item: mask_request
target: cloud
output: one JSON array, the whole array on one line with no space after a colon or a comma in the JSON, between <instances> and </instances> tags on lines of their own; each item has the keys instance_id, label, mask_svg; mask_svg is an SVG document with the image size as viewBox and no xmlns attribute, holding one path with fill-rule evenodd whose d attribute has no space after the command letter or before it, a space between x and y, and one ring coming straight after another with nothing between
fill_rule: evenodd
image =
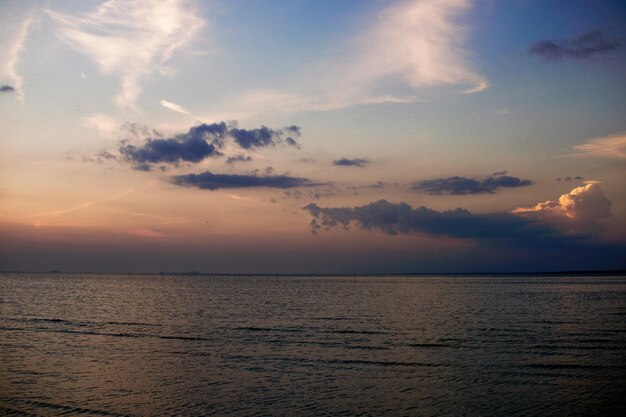
<instances>
[{"instance_id":1,"label":"cloud","mask_svg":"<svg viewBox=\"0 0 626 417\"><path fill-rule=\"evenodd\" d=\"M471 67L471 53L465 48L469 25L462 19L472 6L472 0L400 0L374 3L383 6L369 21L361 23L362 30L340 46L332 45L333 49L340 49L340 53L325 60L310 64L297 78L292 87L283 87L279 90L259 90L247 92L233 101L228 107L232 114L249 116L264 111L272 114L302 111L324 111L340 109L358 105L369 105L389 103L405 104L420 101L419 93L427 89L439 87L457 87L462 93L472 93L482 91L488 87L488 81Z\"/></svg>"},{"instance_id":2,"label":"cloud","mask_svg":"<svg viewBox=\"0 0 626 417\"><path fill-rule=\"evenodd\" d=\"M116 104L122 108L133 108L142 88L142 80L158 71L166 72L165 65L175 51L187 46L203 28L204 22L194 3L186 0L159 1L155 0L138 0L129 2L124 0L107 0L92 11L76 15L70 15L48 10L49 16L57 23L57 33L60 39L73 49L85 55L94 61L103 74L118 76L121 82L121 90L115 98Z\"/></svg>"},{"instance_id":3,"label":"cloud","mask_svg":"<svg viewBox=\"0 0 626 417\"><path fill-rule=\"evenodd\" d=\"M275 146L275 145L283 142L291 146L299 147L298 143L290 136L285 136L290 134L294 136L300 136L300 128L296 126L291 126L284 129L273 129L263 126L261 128L253 129L245 129L233 128L229 130L229 134L240 147L246 149L270 146Z\"/></svg>"},{"instance_id":4,"label":"cloud","mask_svg":"<svg viewBox=\"0 0 626 417\"><path fill-rule=\"evenodd\" d=\"M545 40L539 41L531 45L529 49L529 54L543 58L549 61L556 61L566 59L574 59L587 60L592 59L599 55L605 54L619 47L621 42L613 40L606 40L601 30L592 30L568 39L562 39L557 41Z\"/></svg>"},{"instance_id":5,"label":"cloud","mask_svg":"<svg viewBox=\"0 0 626 417\"><path fill-rule=\"evenodd\" d=\"M581 156L617 159L626 159L626 133L621 133L619 134L613 135L606 137L594 138L583 144L574 146L574 149L580 153L577 154Z\"/></svg>"},{"instance_id":6,"label":"cloud","mask_svg":"<svg viewBox=\"0 0 626 417\"><path fill-rule=\"evenodd\" d=\"M191 187L208 190L240 188L253 188L257 187L276 188L287 189L285 188L306 187L320 185L305 178L293 177L287 175L267 176L246 175L232 174L215 174L208 171L200 174L191 174L181 175L170 177L173 184L185 187Z\"/></svg>"},{"instance_id":7,"label":"cloud","mask_svg":"<svg viewBox=\"0 0 626 417\"><path fill-rule=\"evenodd\" d=\"M263 126L257 129L240 129L236 127L229 126L224 122L219 123L201 124L190 128L187 133L177 135L171 138L152 138L152 134L157 135L155 131L150 132L146 127L132 124L124 124L125 128L135 137L141 135L148 136L143 145L139 146L131 144L129 140L121 140L119 148L120 160L134 165L135 169L149 171L149 164L163 163L176 164L183 162L198 163L209 157L217 157L222 156L220 149L224 148L226 138L232 138L239 147L245 149L273 146L283 144L290 145L289 139L298 146L296 142L287 134L300 135L300 128L296 126L291 126L281 129L273 129ZM251 157L240 154L228 158L226 163L231 164L238 162L252 161ZM91 120L94 124L101 119Z\"/></svg>"},{"instance_id":8,"label":"cloud","mask_svg":"<svg viewBox=\"0 0 626 417\"><path fill-rule=\"evenodd\" d=\"M568 232L575 233L597 234L603 230L603 226L600 221L611 216L611 202L605 196L599 183L591 181L585 185L575 188L568 193L561 195L558 200L549 200L528 208L518 208L513 211L517 215L557 225Z\"/></svg>"},{"instance_id":9,"label":"cloud","mask_svg":"<svg viewBox=\"0 0 626 417\"><path fill-rule=\"evenodd\" d=\"M468 60L468 53L465 49L466 30L460 19L470 8L473 3L469 0L407 0L395 2L381 10L371 28L361 34L356 52L349 54L350 60L343 63L343 71L338 72L341 78L333 80L330 87L333 100L345 105L356 104L415 101L415 89L449 85L465 85L465 92L476 92L487 88L487 82L483 77L472 70ZM381 90L382 85L391 82L401 89L390 88L385 94ZM398 94L397 91L405 91L409 93Z\"/></svg>"},{"instance_id":10,"label":"cloud","mask_svg":"<svg viewBox=\"0 0 626 417\"><path fill-rule=\"evenodd\" d=\"M114 137L114 135L118 133L121 125L118 121L111 117L101 113L97 113L83 118L83 125L90 127L96 128L101 136L109 138Z\"/></svg>"},{"instance_id":11,"label":"cloud","mask_svg":"<svg viewBox=\"0 0 626 417\"><path fill-rule=\"evenodd\" d=\"M512 188L532 185L532 181L511 176L505 175L507 171L501 171L481 179L470 178L457 176L415 182L410 189L417 191L424 192L433 195L442 195L446 194L455 195L482 194L493 194L498 188Z\"/></svg>"},{"instance_id":12,"label":"cloud","mask_svg":"<svg viewBox=\"0 0 626 417\"><path fill-rule=\"evenodd\" d=\"M589 234L600 232L602 228L599 221L610 216L610 201L605 198L599 184L592 182L583 187L579 187L560 197L559 201L548 201L531 208L519 208L509 213L497 213L475 214L461 208L445 211L438 211L422 206L414 208L405 203L392 203L386 200L381 200L357 207L322 208L313 202L303 208L313 217L310 224L312 233L316 233L322 229L328 230L337 227L341 227L347 230L353 225L366 230L378 230L390 235L416 233L457 238L471 239L492 245L508 245L517 247L552 248L566 246L589 240Z\"/></svg>"},{"instance_id":13,"label":"cloud","mask_svg":"<svg viewBox=\"0 0 626 417\"><path fill-rule=\"evenodd\" d=\"M236 154L238 155L232 156L227 158L226 162L227 164L232 165L238 162L248 162L252 161L252 157L241 154Z\"/></svg>"},{"instance_id":14,"label":"cloud","mask_svg":"<svg viewBox=\"0 0 626 417\"><path fill-rule=\"evenodd\" d=\"M130 144L126 141L122 141L119 151L125 160L135 165L137 169L146 170L145 164L162 163L199 162L210 156L216 156L220 154L217 150L221 140L227 133L227 126L223 122L218 124L204 124L193 127L187 133L179 135L173 138L163 139L147 139L144 145L139 147Z\"/></svg>"},{"instance_id":15,"label":"cloud","mask_svg":"<svg viewBox=\"0 0 626 417\"><path fill-rule=\"evenodd\" d=\"M181 105L168 101L164 99L160 101L160 104L164 107L176 112L197 118L200 119L191 113Z\"/></svg>"},{"instance_id":16,"label":"cloud","mask_svg":"<svg viewBox=\"0 0 626 417\"><path fill-rule=\"evenodd\" d=\"M370 162L366 159L362 158L349 159L345 158L342 158L338 160L334 160L333 163L336 166L350 166L363 167Z\"/></svg>"},{"instance_id":17,"label":"cloud","mask_svg":"<svg viewBox=\"0 0 626 417\"><path fill-rule=\"evenodd\" d=\"M572 176L567 176L563 178L559 177L554 180L557 181L566 181L581 180L585 179L581 176L577 176L571 177Z\"/></svg>"},{"instance_id":18,"label":"cloud","mask_svg":"<svg viewBox=\"0 0 626 417\"><path fill-rule=\"evenodd\" d=\"M7 9L3 10L3 14L11 19L3 19L2 26L0 29L0 43L2 46L0 49L0 82L4 83L9 81L10 85L2 85L2 92L15 92L18 100L23 101L24 97L23 84L23 79L18 71L18 67L20 56L25 44L28 34L35 20L35 16L29 8L22 10L15 10L7 5Z\"/></svg>"},{"instance_id":19,"label":"cloud","mask_svg":"<svg viewBox=\"0 0 626 417\"><path fill-rule=\"evenodd\" d=\"M381 200L357 207L322 208L312 202L304 208L313 218L310 224L312 233L316 233L321 229L329 230L335 227L341 227L347 230L353 225L366 230L378 230L390 235L416 233L457 238L472 239L494 245L504 244L523 247L528 246L537 247L555 245L565 239L558 230L548 225L539 224L525 218L508 213L474 214L464 209L459 208L447 211L437 211L423 206L414 208L405 203L392 203L386 200Z\"/></svg>"}]
</instances>

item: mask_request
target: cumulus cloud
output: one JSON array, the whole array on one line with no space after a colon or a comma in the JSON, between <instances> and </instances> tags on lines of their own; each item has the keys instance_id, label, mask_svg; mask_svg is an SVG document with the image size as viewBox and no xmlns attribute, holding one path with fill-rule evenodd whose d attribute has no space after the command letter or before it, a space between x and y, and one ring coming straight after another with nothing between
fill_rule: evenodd
<instances>
[{"instance_id":1,"label":"cumulus cloud","mask_svg":"<svg viewBox=\"0 0 626 417\"><path fill-rule=\"evenodd\" d=\"M596 157L616 159L626 159L626 133L622 133L614 135L606 137L594 138L583 144L573 146L580 156Z\"/></svg>"},{"instance_id":2,"label":"cumulus cloud","mask_svg":"<svg viewBox=\"0 0 626 417\"><path fill-rule=\"evenodd\" d=\"M92 11L76 15L65 14L53 11L47 12L57 25L57 33L60 39L73 49L85 55L94 61L103 74L118 76L121 82L121 90L115 98L116 105L123 108L132 108L142 90L142 81L148 76L152 75L158 70L165 72L165 65L175 51L188 45L200 31L205 24L193 1L181 0L160 1L156 0L138 0L129 2L124 0L107 0Z\"/></svg>"},{"instance_id":3,"label":"cumulus cloud","mask_svg":"<svg viewBox=\"0 0 626 417\"><path fill-rule=\"evenodd\" d=\"M505 175L507 171L501 171L481 179L471 178L456 176L415 182L411 188L416 191L424 192L433 195L442 195L446 194L455 195L480 194L494 194L498 188L512 188L532 185L532 181L511 176Z\"/></svg>"},{"instance_id":4,"label":"cumulus cloud","mask_svg":"<svg viewBox=\"0 0 626 417\"><path fill-rule=\"evenodd\" d=\"M573 59L588 60L594 58L599 55L605 54L619 47L621 42L613 40L607 40L601 30L592 30L571 38L567 38L556 41L548 40L539 41L531 45L529 49L529 54L540 57L549 61L556 61L566 59Z\"/></svg>"},{"instance_id":5,"label":"cumulus cloud","mask_svg":"<svg viewBox=\"0 0 626 417\"><path fill-rule=\"evenodd\" d=\"M583 186L575 188L568 193L561 195L558 200L549 200L527 208L518 208L513 211L517 215L554 224L571 233L597 234L603 230L603 226L600 221L611 216L611 202L605 196L599 183L592 181Z\"/></svg>"},{"instance_id":6,"label":"cumulus cloud","mask_svg":"<svg viewBox=\"0 0 626 417\"><path fill-rule=\"evenodd\" d=\"M12 8L10 4L4 4L1 12L11 19L4 19L0 32L0 43L2 46L0 49L0 83L8 83L2 86L1 91L7 93L14 92L20 101L24 100L23 79L18 70L18 66L21 54L27 39L30 30L36 19L32 9L28 7Z\"/></svg>"},{"instance_id":7,"label":"cumulus cloud","mask_svg":"<svg viewBox=\"0 0 626 417\"><path fill-rule=\"evenodd\" d=\"M231 174L215 174L208 171L198 174L190 174L174 176L170 179L173 184L185 187L190 187L213 191L219 189L248 188L256 188L260 187L271 188L280 188L282 189L300 187L308 187L320 185L305 178L294 177L286 175L266 176Z\"/></svg>"},{"instance_id":8,"label":"cumulus cloud","mask_svg":"<svg viewBox=\"0 0 626 417\"><path fill-rule=\"evenodd\" d=\"M364 158L358 158L350 159L346 158L342 158L338 160L334 160L333 163L336 166L348 166L363 167L369 163L369 160L368 160Z\"/></svg>"}]
</instances>

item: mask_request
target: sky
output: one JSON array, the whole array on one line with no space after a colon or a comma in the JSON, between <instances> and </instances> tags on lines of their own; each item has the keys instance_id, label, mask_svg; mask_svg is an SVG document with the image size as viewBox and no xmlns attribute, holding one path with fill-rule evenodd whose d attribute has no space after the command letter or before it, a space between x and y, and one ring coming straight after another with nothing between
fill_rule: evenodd
<instances>
[{"instance_id":1,"label":"sky","mask_svg":"<svg viewBox=\"0 0 626 417\"><path fill-rule=\"evenodd\" d=\"M0 271L279 273L515 272L626 269L626 3L621 1L463 0L211 0L63 1L5 0L0 7Z\"/></svg>"}]
</instances>

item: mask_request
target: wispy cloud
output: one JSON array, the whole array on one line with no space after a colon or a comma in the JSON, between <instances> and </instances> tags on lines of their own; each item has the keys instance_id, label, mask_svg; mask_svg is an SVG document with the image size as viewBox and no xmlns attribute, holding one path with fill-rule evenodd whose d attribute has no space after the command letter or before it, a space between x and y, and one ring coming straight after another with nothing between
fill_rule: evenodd
<instances>
[{"instance_id":1,"label":"wispy cloud","mask_svg":"<svg viewBox=\"0 0 626 417\"><path fill-rule=\"evenodd\" d=\"M119 132L120 128L122 124L112 117L101 113L97 113L83 118L83 125L88 127L92 127L98 130L101 136L108 138L112 137Z\"/></svg>"},{"instance_id":2,"label":"wispy cloud","mask_svg":"<svg viewBox=\"0 0 626 417\"><path fill-rule=\"evenodd\" d=\"M344 43L341 54L309 65L306 71L295 77L294 85L272 90L260 90L247 92L229 104L213 111L226 111L241 119L264 111L274 113L288 113L298 111L326 111L356 106L389 103L411 103L422 100L419 96L424 89L445 86L456 86L461 93L472 93L482 91L488 87L488 81L474 69L467 46L468 25L463 22L464 15L472 6L472 0L399 0L385 5L368 24L363 25L365 29Z\"/></svg>"},{"instance_id":3,"label":"wispy cloud","mask_svg":"<svg viewBox=\"0 0 626 417\"><path fill-rule=\"evenodd\" d=\"M176 112L190 116L197 119L203 119L194 115L180 104L175 103L162 99L159 103L164 107Z\"/></svg>"},{"instance_id":4,"label":"wispy cloud","mask_svg":"<svg viewBox=\"0 0 626 417\"><path fill-rule=\"evenodd\" d=\"M18 71L18 67L20 56L26 41L30 29L35 21L35 16L29 9L27 14L21 16L13 14L18 11L10 10L3 10L3 12L16 16L10 20L3 20L3 26L0 30L0 57L0 82L8 84L2 86L2 92L15 92L18 100L23 101L24 97L23 82L23 78Z\"/></svg>"},{"instance_id":5,"label":"wispy cloud","mask_svg":"<svg viewBox=\"0 0 626 417\"><path fill-rule=\"evenodd\" d=\"M588 60L600 55L605 54L617 48L621 45L619 41L606 39L602 31L598 30L592 30L576 36L555 41L549 40L542 40L534 43L529 49L529 54L543 58L549 61L557 61L565 59L571 59Z\"/></svg>"},{"instance_id":6,"label":"wispy cloud","mask_svg":"<svg viewBox=\"0 0 626 417\"><path fill-rule=\"evenodd\" d=\"M129 2L124 0L107 0L93 11L76 15L70 15L52 11L47 11L57 24L59 37L72 48L86 55L96 63L103 74L119 76L121 83L121 90L115 98L116 105L123 108L133 108L142 88L143 79L158 70L165 72L165 65L175 51L189 44L205 24L196 7L191 1L183 0L138 0Z\"/></svg>"},{"instance_id":7,"label":"wispy cloud","mask_svg":"<svg viewBox=\"0 0 626 417\"><path fill-rule=\"evenodd\" d=\"M460 21L464 14L472 5L470 0L406 0L396 2L385 8L379 13L373 27L360 35L356 60L352 54L350 61L344 62L344 72L332 87L336 95L343 95L346 104L380 102L398 102L413 101L417 89L447 85L462 85L465 92L477 92L487 88L487 80L472 69L468 59L469 55L465 47L466 31ZM382 83L400 83L409 94L375 93Z\"/></svg>"},{"instance_id":8,"label":"wispy cloud","mask_svg":"<svg viewBox=\"0 0 626 417\"><path fill-rule=\"evenodd\" d=\"M574 146L574 148L580 156L595 157L618 159L626 159L626 133L621 133L619 134L592 139L585 143Z\"/></svg>"}]
</instances>

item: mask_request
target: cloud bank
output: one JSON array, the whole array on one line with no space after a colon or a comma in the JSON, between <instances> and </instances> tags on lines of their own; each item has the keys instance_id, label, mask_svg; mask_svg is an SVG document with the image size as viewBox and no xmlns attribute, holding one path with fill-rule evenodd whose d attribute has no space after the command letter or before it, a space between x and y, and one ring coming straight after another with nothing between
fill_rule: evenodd
<instances>
[{"instance_id":1,"label":"cloud bank","mask_svg":"<svg viewBox=\"0 0 626 417\"><path fill-rule=\"evenodd\" d=\"M568 59L588 60L607 53L617 48L621 45L618 41L606 39L602 31L598 30L592 30L577 36L556 41L546 40L539 41L531 45L528 52L532 56L537 56L548 61L556 61Z\"/></svg>"},{"instance_id":2,"label":"cloud bank","mask_svg":"<svg viewBox=\"0 0 626 417\"><path fill-rule=\"evenodd\" d=\"M511 176L505 175L506 170L481 179L470 178L457 176L429 180L425 180L414 183L411 188L413 190L427 193L433 195L443 195L447 194L452 195L485 194L494 194L498 188L512 188L528 186L532 184L532 181Z\"/></svg>"},{"instance_id":3,"label":"cloud bank","mask_svg":"<svg viewBox=\"0 0 626 417\"><path fill-rule=\"evenodd\" d=\"M193 1L181 0L160 1L156 0L138 0L134 1L116 0L107 0L94 10L76 16L48 11L49 16L57 23L57 33L60 39L73 49L85 55L96 63L102 74L118 76L121 82L121 90L115 98L116 105L123 108L133 108L142 88L143 80L158 71L166 72L165 65L174 52L189 45L205 24Z\"/></svg>"},{"instance_id":4,"label":"cloud bank","mask_svg":"<svg viewBox=\"0 0 626 417\"><path fill-rule=\"evenodd\" d=\"M558 202L549 201L527 209L517 209L510 213L498 213L474 214L462 208L445 211L438 211L422 206L414 208L405 203L392 203L386 200L381 200L357 207L345 207L323 208L312 202L304 208L313 218L310 224L312 233L316 233L321 229L329 230L335 227L342 227L347 230L352 225L368 230L378 230L390 235L415 233L471 239L493 245L504 244L519 247L554 247L558 245L565 245L586 239L583 234L595 233L601 229L600 220L610 216L610 204L597 183L591 183L575 189L561 197Z\"/></svg>"},{"instance_id":5,"label":"cloud bank","mask_svg":"<svg viewBox=\"0 0 626 417\"><path fill-rule=\"evenodd\" d=\"M305 178L293 177L286 175L266 176L228 174L215 174L208 171L198 174L190 174L174 176L170 179L172 183L183 187L189 187L209 190L243 188L257 188L261 187L270 188L278 188L282 189L300 187L308 187L318 185Z\"/></svg>"}]
</instances>

